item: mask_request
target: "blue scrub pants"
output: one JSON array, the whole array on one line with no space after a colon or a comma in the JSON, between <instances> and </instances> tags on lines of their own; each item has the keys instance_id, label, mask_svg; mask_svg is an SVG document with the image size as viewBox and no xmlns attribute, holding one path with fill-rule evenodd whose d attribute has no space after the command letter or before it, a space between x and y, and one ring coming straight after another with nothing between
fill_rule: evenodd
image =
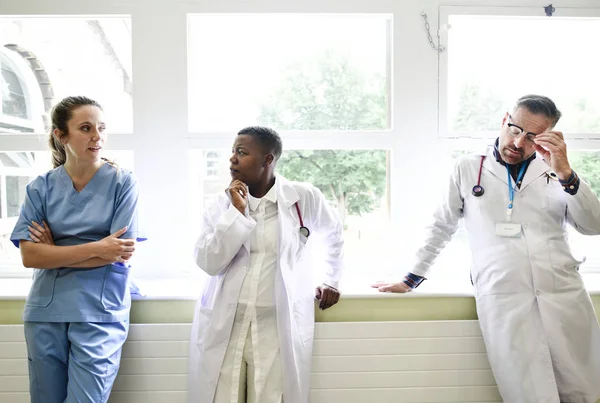
<instances>
[{"instance_id":1,"label":"blue scrub pants","mask_svg":"<svg viewBox=\"0 0 600 403\"><path fill-rule=\"evenodd\" d=\"M129 322L89 323L83 322L63 323L41 322L25 322L25 335L28 353L31 403L106 403L119 368L122 347L127 337Z\"/></svg>"}]
</instances>

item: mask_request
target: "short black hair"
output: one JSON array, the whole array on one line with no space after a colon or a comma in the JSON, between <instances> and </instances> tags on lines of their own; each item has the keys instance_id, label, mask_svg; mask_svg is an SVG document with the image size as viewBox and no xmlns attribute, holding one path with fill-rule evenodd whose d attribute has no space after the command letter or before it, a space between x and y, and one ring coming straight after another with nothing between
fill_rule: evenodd
<instances>
[{"instance_id":1,"label":"short black hair","mask_svg":"<svg viewBox=\"0 0 600 403\"><path fill-rule=\"evenodd\" d=\"M276 161L282 154L283 145L282 147L282 141L278 133L274 130L270 128L262 126L251 126L241 129L238 133L238 135L249 135L254 137L258 141L265 151L270 152L274 155Z\"/></svg>"},{"instance_id":2,"label":"short black hair","mask_svg":"<svg viewBox=\"0 0 600 403\"><path fill-rule=\"evenodd\" d=\"M550 98L539 95L529 94L531 95L526 95L518 99L515 106L515 110L521 107L525 108L530 112L537 115L541 114L551 119L552 123L551 127L553 128L558 122L562 115L560 111L557 108L555 104Z\"/></svg>"}]
</instances>

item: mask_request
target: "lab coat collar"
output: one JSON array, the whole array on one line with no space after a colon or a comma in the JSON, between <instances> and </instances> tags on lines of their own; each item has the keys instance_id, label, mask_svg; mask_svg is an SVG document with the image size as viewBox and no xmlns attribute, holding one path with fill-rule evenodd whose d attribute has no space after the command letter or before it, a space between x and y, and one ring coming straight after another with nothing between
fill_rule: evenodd
<instances>
[{"instance_id":1,"label":"lab coat collar","mask_svg":"<svg viewBox=\"0 0 600 403\"><path fill-rule=\"evenodd\" d=\"M277 191L278 203L281 208L288 208L290 207L299 200L299 196L296 190L291 182L281 175L276 173L276 179L274 187L277 187Z\"/></svg>"},{"instance_id":2,"label":"lab coat collar","mask_svg":"<svg viewBox=\"0 0 600 403\"><path fill-rule=\"evenodd\" d=\"M482 166L486 169L503 182L503 183L508 184L507 180L507 176L506 167L497 162L494 153L494 147L495 146L491 145L486 148L486 150L484 154L486 157Z\"/></svg>"},{"instance_id":3,"label":"lab coat collar","mask_svg":"<svg viewBox=\"0 0 600 403\"><path fill-rule=\"evenodd\" d=\"M273 203L277 203L277 185L276 187L277 179L276 182L262 198L256 198L250 195L248 196L250 210L254 212L258 207L261 201L261 200L265 199Z\"/></svg>"},{"instance_id":4,"label":"lab coat collar","mask_svg":"<svg viewBox=\"0 0 600 403\"><path fill-rule=\"evenodd\" d=\"M523 190L537 178L545 173L551 172L550 168L540 155L537 155L529 164L524 175L520 189L516 190ZM488 146L485 154L486 156L483 166L490 172L508 186L508 177L505 166L496 161L494 153L494 146Z\"/></svg>"}]
</instances>

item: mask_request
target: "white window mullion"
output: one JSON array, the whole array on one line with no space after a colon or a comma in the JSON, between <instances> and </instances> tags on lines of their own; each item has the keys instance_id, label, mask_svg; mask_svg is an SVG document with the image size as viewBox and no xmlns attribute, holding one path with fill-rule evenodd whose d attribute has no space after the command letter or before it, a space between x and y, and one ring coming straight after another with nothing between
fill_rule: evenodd
<instances>
[{"instance_id":1,"label":"white window mullion","mask_svg":"<svg viewBox=\"0 0 600 403\"><path fill-rule=\"evenodd\" d=\"M140 184L140 221L147 234L149 240L139 245L135 263L135 275L141 277L181 277L182 268L191 257L193 247L183 231L191 224L187 216L188 185L187 144L187 120L186 15L176 7L166 3L152 10L141 4L134 11L132 17L132 31L133 97L134 133L132 137L135 172Z\"/></svg>"}]
</instances>

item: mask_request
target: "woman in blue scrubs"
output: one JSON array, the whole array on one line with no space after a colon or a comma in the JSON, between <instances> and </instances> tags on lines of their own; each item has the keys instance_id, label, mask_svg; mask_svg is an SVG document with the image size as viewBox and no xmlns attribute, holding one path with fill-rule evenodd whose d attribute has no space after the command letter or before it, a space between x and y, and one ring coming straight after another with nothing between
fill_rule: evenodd
<instances>
[{"instance_id":1,"label":"woman in blue scrubs","mask_svg":"<svg viewBox=\"0 0 600 403\"><path fill-rule=\"evenodd\" d=\"M52 112L52 129L49 140L54 169L38 177L28 185L18 221L11 236L13 243L20 248L24 266L34 268L33 283L24 309L25 334L28 353L31 403L106 402L118 371L122 346L128 334L130 303L129 260L133 255L137 241L145 240L138 227L137 205L138 185L132 173L100 157L106 138L102 109L98 103L85 97L67 97L56 105Z\"/></svg>"}]
</instances>

